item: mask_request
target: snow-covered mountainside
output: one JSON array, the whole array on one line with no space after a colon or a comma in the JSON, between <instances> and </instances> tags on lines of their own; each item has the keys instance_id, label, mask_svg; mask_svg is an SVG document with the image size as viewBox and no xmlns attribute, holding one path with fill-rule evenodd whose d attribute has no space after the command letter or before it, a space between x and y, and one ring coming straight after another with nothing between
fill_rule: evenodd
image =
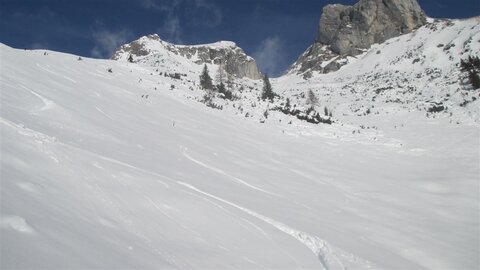
<instances>
[{"instance_id":1,"label":"snow-covered mountainside","mask_svg":"<svg viewBox=\"0 0 480 270\"><path fill-rule=\"evenodd\" d=\"M480 56L480 17L466 20L436 20L412 33L387 40L386 43L373 45L367 52L354 58L349 57L350 64L331 74L321 74L315 71L311 72L307 76L287 75L276 80L276 86L282 94L294 96L296 101L301 102L300 96L310 89L318 94L324 106L328 107L339 119L345 117L359 123L373 119L378 115L394 113L423 112L423 117L440 117L448 119L450 123L462 122L478 125L480 118L479 89L473 89L468 79L468 74L462 71L460 67L461 60Z\"/></svg>"},{"instance_id":2,"label":"snow-covered mountainside","mask_svg":"<svg viewBox=\"0 0 480 270\"><path fill-rule=\"evenodd\" d=\"M355 5L351 6L336 4L327 5L323 8L320 20L318 33L314 44L309 47L289 69L289 73L303 73L313 71L318 71L325 73L336 71L342 66L349 63L348 56L355 56L362 53L376 43L382 43L388 39L411 32L427 23L427 18L424 12L416 0L359 0Z\"/></svg>"},{"instance_id":3,"label":"snow-covered mountainside","mask_svg":"<svg viewBox=\"0 0 480 270\"><path fill-rule=\"evenodd\" d=\"M408 34L374 46L335 73L325 74L312 73L309 79L292 74L272 80L273 90L281 96L271 103L259 99L263 82L246 78L229 78L227 85L234 97L231 101L217 95L210 104L214 109L204 105L205 92L197 85L203 64L168 50L143 56L135 55L135 63L130 63L126 53L118 60L96 60L50 51L24 51L0 45L1 122L1 269L63 269L67 268L110 269L192 268L289 269L475 269L479 267L480 175L478 90L472 89L459 65L461 59L480 54L479 18L469 20L437 21ZM316 109L332 111L333 124L311 124L281 112L288 97L293 108L305 109L305 94L310 90L316 94L320 103ZM214 61L206 64L214 78L218 68Z\"/></svg>"}]
</instances>

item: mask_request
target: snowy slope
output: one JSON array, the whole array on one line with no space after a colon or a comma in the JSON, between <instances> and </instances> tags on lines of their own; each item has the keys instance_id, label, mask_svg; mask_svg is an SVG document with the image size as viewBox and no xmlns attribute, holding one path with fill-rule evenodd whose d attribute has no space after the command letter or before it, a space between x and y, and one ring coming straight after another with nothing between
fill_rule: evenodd
<instances>
[{"instance_id":1,"label":"snowy slope","mask_svg":"<svg viewBox=\"0 0 480 270\"><path fill-rule=\"evenodd\" d=\"M459 69L460 61L472 56L480 57L480 16L466 20L435 20L415 32L391 39L384 43L375 45L364 54L359 56L350 64L343 67L337 72L329 74L322 74L314 73L310 79L306 80L296 75L287 75L278 79L277 88L281 94L293 96L296 101L299 95L309 90L314 91L322 100L323 106L327 106L338 118L345 119L341 116L351 116L347 121L365 122L365 116L368 109L373 114L385 115L390 113L417 112L422 112L428 117L448 117L453 124L459 122L478 125L480 121L480 108L479 103L480 91L472 89L466 78L467 74ZM443 104L447 109L436 115L432 114L426 115L433 102Z\"/></svg>"},{"instance_id":2,"label":"snowy slope","mask_svg":"<svg viewBox=\"0 0 480 270\"><path fill-rule=\"evenodd\" d=\"M84 59L78 62L77 56L53 52L16 50L0 44L1 72L1 269L103 268L180 268L369 269L475 269L479 267L479 206L480 146L475 101L467 107L455 106L456 96L451 95L452 116L443 113L427 117L423 107L386 102L391 95L407 100L407 95L398 95L399 87L375 99L380 113L359 117L349 107L371 105L371 82L383 88L389 73L399 70L409 83L422 90L421 98L441 97L461 86L459 95L476 93L457 81L450 85L449 81L461 75L453 68L459 59L458 51L470 34L472 52L478 52L478 24L476 20L462 21L430 34L439 40L427 38L428 28L409 41L410 35L400 37L398 43L377 45L381 56L371 51L335 74L317 75L307 81L292 75L273 80L274 89L302 105L304 100L295 98L309 89L317 91L322 105L334 109L335 125L311 125L273 111L263 125L258 122L270 105L257 100L261 82L245 79L235 81L236 94L241 98L235 101L216 100L224 106L224 110L212 110L199 101L203 95L196 84L202 66L189 64L174 56L164 58L164 65L151 66L158 60L147 59L137 64L120 61ZM403 55L410 42L444 42L453 39L460 44L452 52L453 61L439 51L415 50L425 56L425 63L410 64L412 60L402 59L396 65L388 62ZM438 67L447 78L429 81L426 74L415 80L415 74L429 67ZM181 79L159 76L160 72L188 74ZM384 74L385 79L367 80L370 74ZM351 93L345 85L353 85L358 93ZM440 88L425 94L432 85ZM412 102L428 102L411 97ZM216 66L209 65L213 74Z\"/></svg>"}]
</instances>

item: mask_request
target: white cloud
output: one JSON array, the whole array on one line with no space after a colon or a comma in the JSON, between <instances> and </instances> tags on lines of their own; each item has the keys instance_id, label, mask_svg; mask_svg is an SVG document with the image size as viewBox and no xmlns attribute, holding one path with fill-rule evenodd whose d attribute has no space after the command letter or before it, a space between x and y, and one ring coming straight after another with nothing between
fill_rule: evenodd
<instances>
[{"instance_id":1,"label":"white cloud","mask_svg":"<svg viewBox=\"0 0 480 270\"><path fill-rule=\"evenodd\" d=\"M40 42L35 42L31 44L29 48L32 49L36 50L37 49L46 49L48 50L50 46L48 43Z\"/></svg>"},{"instance_id":2,"label":"white cloud","mask_svg":"<svg viewBox=\"0 0 480 270\"><path fill-rule=\"evenodd\" d=\"M157 9L158 7L158 5L156 1L152 0L142 0L140 3L142 6L143 7L147 9Z\"/></svg>"},{"instance_id":3,"label":"white cloud","mask_svg":"<svg viewBox=\"0 0 480 270\"><path fill-rule=\"evenodd\" d=\"M254 57L261 71L270 75L277 76L281 75L280 72L282 72L281 68L283 63L285 62L284 53L284 49L283 44L281 40L278 36L273 36L267 38L262 41L253 54L253 58Z\"/></svg>"},{"instance_id":4,"label":"white cloud","mask_svg":"<svg viewBox=\"0 0 480 270\"><path fill-rule=\"evenodd\" d=\"M115 51L117 49L122 45L132 40L134 36L132 32L128 29L124 29L117 31L110 31L105 29L101 29L93 32L93 37L95 45L91 52L92 56L100 58L109 58Z\"/></svg>"},{"instance_id":5,"label":"white cloud","mask_svg":"<svg viewBox=\"0 0 480 270\"><path fill-rule=\"evenodd\" d=\"M173 12L181 4L183 0L170 0L166 1L150 0L143 0L140 2L143 7L147 9L153 9L165 12Z\"/></svg>"},{"instance_id":6,"label":"white cloud","mask_svg":"<svg viewBox=\"0 0 480 270\"><path fill-rule=\"evenodd\" d=\"M195 13L196 13L193 17L193 22L197 24L202 24L208 27L214 27L220 24L223 18L223 14L220 9L215 3L210 0L193 0L195 8Z\"/></svg>"},{"instance_id":7,"label":"white cloud","mask_svg":"<svg viewBox=\"0 0 480 270\"><path fill-rule=\"evenodd\" d=\"M214 27L219 25L223 19L223 15L219 7L212 0L170 0L166 1L154 0L142 0L140 3L143 8L160 11L164 14L165 22L157 29L162 39L176 43L181 43L185 25L191 25L209 27Z\"/></svg>"},{"instance_id":8,"label":"white cloud","mask_svg":"<svg viewBox=\"0 0 480 270\"><path fill-rule=\"evenodd\" d=\"M170 42L177 43L182 43L182 28L180 24L180 19L175 15L171 14L169 15L168 15L163 25L159 30L162 36L161 38Z\"/></svg>"},{"instance_id":9,"label":"white cloud","mask_svg":"<svg viewBox=\"0 0 480 270\"><path fill-rule=\"evenodd\" d=\"M165 14L165 20L162 26L157 30L160 35L162 39L175 43L181 43L182 32L182 28L178 14L178 10L180 5L185 0L171 0L167 1L149 0L142 0L140 3L144 8L149 9L157 10Z\"/></svg>"}]
</instances>

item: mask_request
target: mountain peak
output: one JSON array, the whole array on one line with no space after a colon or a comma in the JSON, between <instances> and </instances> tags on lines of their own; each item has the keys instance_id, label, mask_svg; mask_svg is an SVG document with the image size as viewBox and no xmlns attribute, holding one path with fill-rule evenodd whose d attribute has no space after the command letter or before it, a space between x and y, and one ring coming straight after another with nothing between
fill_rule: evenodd
<instances>
[{"instance_id":1,"label":"mountain peak","mask_svg":"<svg viewBox=\"0 0 480 270\"><path fill-rule=\"evenodd\" d=\"M238 47L236 43L231 41L219 41L211 43L205 44L184 45L171 43L161 39L161 38L158 34L154 33L155 34L150 34L146 36L144 36L138 39L138 41L151 42L159 42L165 44L172 45L178 47L206 47L214 49L220 49L233 48Z\"/></svg>"},{"instance_id":2,"label":"mountain peak","mask_svg":"<svg viewBox=\"0 0 480 270\"><path fill-rule=\"evenodd\" d=\"M126 61L131 54L136 61L156 55L167 55L174 54L189 60L194 64L201 65L205 64L222 65L226 72L239 78L245 77L256 80L262 78L261 74L254 59L246 54L236 43L229 41L220 41L208 44L190 45L176 45L162 40L158 34L152 34L142 37L128 44L122 45L113 55L110 59L117 60L121 60Z\"/></svg>"},{"instance_id":3,"label":"mountain peak","mask_svg":"<svg viewBox=\"0 0 480 270\"><path fill-rule=\"evenodd\" d=\"M361 0L353 6L337 5L327 5L323 10L319 26L318 41L324 44L330 45L333 52L342 55L355 55L361 53L363 49L368 49L372 44L383 42L390 38L410 32L415 29L426 24L427 20L424 12L416 0Z\"/></svg>"},{"instance_id":4,"label":"mountain peak","mask_svg":"<svg viewBox=\"0 0 480 270\"><path fill-rule=\"evenodd\" d=\"M319 24L319 28L316 41L298 60L290 70L295 70L301 72L305 72L313 69L324 73L338 70L346 61L347 56L354 56L363 52L375 43L381 43L389 39L412 31L426 24L427 20L425 13L416 0L361 0L352 6L338 4L328 5L324 7ZM334 61L330 62L334 58L344 61L342 62ZM323 64L330 61L328 67Z\"/></svg>"},{"instance_id":5,"label":"mountain peak","mask_svg":"<svg viewBox=\"0 0 480 270\"><path fill-rule=\"evenodd\" d=\"M178 45L176 46L191 47L205 47L215 49L221 49L236 48L238 47L236 43L231 41L220 41L216 42L207 44L191 45Z\"/></svg>"}]
</instances>

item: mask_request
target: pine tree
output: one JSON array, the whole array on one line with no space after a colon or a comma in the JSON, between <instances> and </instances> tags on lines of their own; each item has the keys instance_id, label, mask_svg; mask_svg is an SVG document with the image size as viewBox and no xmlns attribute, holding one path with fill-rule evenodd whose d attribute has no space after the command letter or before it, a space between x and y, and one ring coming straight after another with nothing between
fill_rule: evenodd
<instances>
[{"instance_id":1,"label":"pine tree","mask_svg":"<svg viewBox=\"0 0 480 270\"><path fill-rule=\"evenodd\" d=\"M268 99L271 101L273 101L275 94L273 91L268 75L265 75L263 79L264 84L262 94L261 96L262 100L266 100Z\"/></svg>"},{"instance_id":2,"label":"pine tree","mask_svg":"<svg viewBox=\"0 0 480 270\"><path fill-rule=\"evenodd\" d=\"M317 97L312 90L309 90L308 94L307 95L307 99L306 104L311 106L310 107L310 108L315 109L316 106L318 106L319 101Z\"/></svg>"},{"instance_id":3,"label":"pine tree","mask_svg":"<svg viewBox=\"0 0 480 270\"><path fill-rule=\"evenodd\" d=\"M480 89L480 74L472 71L469 74L469 78L471 83L475 90L476 89Z\"/></svg>"},{"instance_id":4,"label":"pine tree","mask_svg":"<svg viewBox=\"0 0 480 270\"><path fill-rule=\"evenodd\" d=\"M464 71L468 73L468 78L474 89L479 89L480 87L480 59L479 57L475 57L469 56L468 60L461 60L461 67L462 71Z\"/></svg>"},{"instance_id":5,"label":"pine tree","mask_svg":"<svg viewBox=\"0 0 480 270\"><path fill-rule=\"evenodd\" d=\"M226 81L225 83L228 88L231 89L234 87L234 76L231 74L227 72L225 72L226 74Z\"/></svg>"},{"instance_id":6,"label":"pine tree","mask_svg":"<svg viewBox=\"0 0 480 270\"><path fill-rule=\"evenodd\" d=\"M289 98L286 99L285 107L286 109L290 109L291 107L291 103Z\"/></svg>"},{"instance_id":7,"label":"pine tree","mask_svg":"<svg viewBox=\"0 0 480 270\"><path fill-rule=\"evenodd\" d=\"M225 81L228 81L228 77L225 71L222 66L223 66L221 62L220 64L217 71L216 77L216 81L217 83L216 88L217 92L221 93L225 99L229 99L230 101L233 97L232 94L228 89L227 91L227 86L225 85Z\"/></svg>"},{"instance_id":8,"label":"pine tree","mask_svg":"<svg viewBox=\"0 0 480 270\"><path fill-rule=\"evenodd\" d=\"M133 63L133 56L130 54L128 58L128 61L131 63Z\"/></svg>"},{"instance_id":9,"label":"pine tree","mask_svg":"<svg viewBox=\"0 0 480 270\"><path fill-rule=\"evenodd\" d=\"M214 87L213 86L212 79L209 74L208 69L206 64L205 64L201 75L200 76L200 84L203 89L208 90L213 90Z\"/></svg>"},{"instance_id":10,"label":"pine tree","mask_svg":"<svg viewBox=\"0 0 480 270\"><path fill-rule=\"evenodd\" d=\"M226 77L225 71L222 66L222 63L220 63L220 64L217 71L216 77L216 81L218 85L224 84L227 76Z\"/></svg>"},{"instance_id":11,"label":"pine tree","mask_svg":"<svg viewBox=\"0 0 480 270\"><path fill-rule=\"evenodd\" d=\"M224 84L222 83L221 83L217 85L216 88L219 93L224 93L226 92L226 88Z\"/></svg>"}]
</instances>

